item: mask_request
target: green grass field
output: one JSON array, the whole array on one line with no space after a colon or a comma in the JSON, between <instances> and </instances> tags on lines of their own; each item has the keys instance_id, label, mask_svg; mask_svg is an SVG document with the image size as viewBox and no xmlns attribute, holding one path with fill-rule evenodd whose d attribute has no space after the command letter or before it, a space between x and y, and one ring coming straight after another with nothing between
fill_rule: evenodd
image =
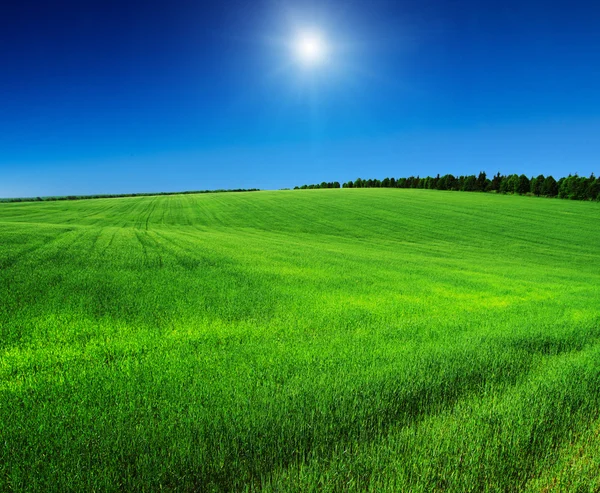
<instances>
[{"instance_id":1,"label":"green grass field","mask_svg":"<svg viewBox=\"0 0 600 493\"><path fill-rule=\"evenodd\" d=\"M600 204L486 194L386 189L341 189L149 197L42 203L0 204L0 491L465 491L600 491Z\"/></svg>"}]
</instances>

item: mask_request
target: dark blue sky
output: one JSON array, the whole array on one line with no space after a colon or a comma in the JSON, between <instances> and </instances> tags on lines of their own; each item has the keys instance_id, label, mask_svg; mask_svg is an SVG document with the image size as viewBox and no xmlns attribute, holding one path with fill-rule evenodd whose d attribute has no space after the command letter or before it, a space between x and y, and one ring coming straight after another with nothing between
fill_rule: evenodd
<instances>
[{"instance_id":1,"label":"dark blue sky","mask_svg":"<svg viewBox=\"0 0 600 493\"><path fill-rule=\"evenodd\" d=\"M600 173L600 6L597 2L477 1L391 1L375 0L296 2L270 0L215 2L185 1L21 1L3 6L0 23L0 197L231 188L278 188L316 182L371 177L489 172L566 175ZM299 27L318 29L331 44L330 61L309 70L296 64L288 45Z\"/></svg>"}]
</instances>

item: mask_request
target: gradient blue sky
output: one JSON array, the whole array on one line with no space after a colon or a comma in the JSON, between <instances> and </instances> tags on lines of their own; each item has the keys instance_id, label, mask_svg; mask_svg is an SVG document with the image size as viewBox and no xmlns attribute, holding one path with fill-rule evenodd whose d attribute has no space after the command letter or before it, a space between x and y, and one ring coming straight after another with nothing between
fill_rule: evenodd
<instances>
[{"instance_id":1,"label":"gradient blue sky","mask_svg":"<svg viewBox=\"0 0 600 493\"><path fill-rule=\"evenodd\" d=\"M392 1L372 0L301 2L268 0L213 2L189 1L20 1L3 5L0 23L0 197L234 188L279 188L316 182L371 177L441 174L512 173L566 175L600 173L600 3L594 2L427 0ZM331 61L310 71L296 64L287 44L300 27L319 29L332 44Z\"/></svg>"}]
</instances>

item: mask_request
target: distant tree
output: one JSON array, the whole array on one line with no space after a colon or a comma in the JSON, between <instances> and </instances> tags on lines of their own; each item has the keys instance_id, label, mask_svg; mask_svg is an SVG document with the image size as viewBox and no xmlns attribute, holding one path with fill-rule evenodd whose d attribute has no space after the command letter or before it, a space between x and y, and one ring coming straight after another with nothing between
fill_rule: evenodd
<instances>
[{"instance_id":1,"label":"distant tree","mask_svg":"<svg viewBox=\"0 0 600 493\"><path fill-rule=\"evenodd\" d=\"M583 196L583 200L594 200L592 197L592 187L596 181L594 174L595 173L591 173L591 175L587 178L583 180L583 190L582 192Z\"/></svg>"},{"instance_id":2,"label":"distant tree","mask_svg":"<svg viewBox=\"0 0 600 493\"><path fill-rule=\"evenodd\" d=\"M531 193L537 196L543 195L542 194L542 190L545 179L544 175L540 174L536 178L532 178L531 181Z\"/></svg>"},{"instance_id":3,"label":"distant tree","mask_svg":"<svg viewBox=\"0 0 600 493\"><path fill-rule=\"evenodd\" d=\"M566 198L572 200L586 200L588 197L588 187L591 179L581 177L576 174L574 176L570 175L559 183L559 198Z\"/></svg>"},{"instance_id":4,"label":"distant tree","mask_svg":"<svg viewBox=\"0 0 600 493\"><path fill-rule=\"evenodd\" d=\"M419 176L415 176L417 177L409 177L412 178L410 188L419 188L419 187L421 180Z\"/></svg>"},{"instance_id":5,"label":"distant tree","mask_svg":"<svg viewBox=\"0 0 600 493\"><path fill-rule=\"evenodd\" d=\"M487 177L485 172L481 171L477 177L476 188L477 191L485 191L487 183Z\"/></svg>"},{"instance_id":6,"label":"distant tree","mask_svg":"<svg viewBox=\"0 0 600 493\"><path fill-rule=\"evenodd\" d=\"M477 189L477 178L473 175L469 175L464 178L462 187L462 191L476 191Z\"/></svg>"},{"instance_id":7,"label":"distant tree","mask_svg":"<svg viewBox=\"0 0 600 493\"><path fill-rule=\"evenodd\" d=\"M550 175L544 179L541 190L541 194L548 197L556 197L558 194L558 185L555 179Z\"/></svg>"},{"instance_id":8,"label":"distant tree","mask_svg":"<svg viewBox=\"0 0 600 493\"><path fill-rule=\"evenodd\" d=\"M445 175L440 177L436 184L436 189L439 190L447 190L448 188L447 181L448 183L448 175Z\"/></svg>"},{"instance_id":9,"label":"distant tree","mask_svg":"<svg viewBox=\"0 0 600 493\"><path fill-rule=\"evenodd\" d=\"M510 193L518 193L519 183L519 175L515 174L512 174L507 177L507 192Z\"/></svg>"},{"instance_id":10,"label":"distant tree","mask_svg":"<svg viewBox=\"0 0 600 493\"><path fill-rule=\"evenodd\" d=\"M518 182L516 190L517 193L522 195L527 193L530 191L531 185L530 187L530 182L526 175L522 174L518 177Z\"/></svg>"},{"instance_id":11,"label":"distant tree","mask_svg":"<svg viewBox=\"0 0 600 493\"><path fill-rule=\"evenodd\" d=\"M446 189L449 190L455 190L453 191L459 190L458 185L458 179L451 174L447 174L449 175L446 175Z\"/></svg>"},{"instance_id":12,"label":"distant tree","mask_svg":"<svg viewBox=\"0 0 600 493\"><path fill-rule=\"evenodd\" d=\"M588 184L587 192L586 194L588 199L595 201L600 200L600 178L595 178L593 172L590 177L590 181Z\"/></svg>"},{"instance_id":13,"label":"distant tree","mask_svg":"<svg viewBox=\"0 0 600 493\"><path fill-rule=\"evenodd\" d=\"M571 177L570 184L570 193L568 198L571 200L583 200L585 197L586 179L577 175L573 176L575 177Z\"/></svg>"},{"instance_id":14,"label":"distant tree","mask_svg":"<svg viewBox=\"0 0 600 493\"><path fill-rule=\"evenodd\" d=\"M499 192L500 190L500 185L502 180L502 176L499 171L492 179L487 189L489 191Z\"/></svg>"},{"instance_id":15,"label":"distant tree","mask_svg":"<svg viewBox=\"0 0 600 493\"><path fill-rule=\"evenodd\" d=\"M557 193L557 197L560 197L560 191L563 187L564 182L566 181L568 177L561 177L557 182L557 187L558 191ZM571 176L570 174L569 177Z\"/></svg>"}]
</instances>

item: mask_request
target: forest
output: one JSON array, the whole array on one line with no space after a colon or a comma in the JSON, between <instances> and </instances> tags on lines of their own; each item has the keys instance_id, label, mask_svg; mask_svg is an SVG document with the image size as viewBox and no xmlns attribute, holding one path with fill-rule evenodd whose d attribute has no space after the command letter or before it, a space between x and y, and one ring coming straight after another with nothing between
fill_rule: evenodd
<instances>
[{"instance_id":1,"label":"forest","mask_svg":"<svg viewBox=\"0 0 600 493\"><path fill-rule=\"evenodd\" d=\"M600 178L596 178L593 173L588 177L581 177L576 174L561 178L557 180L551 175L545 176L541 174L536 177L529 178L523 174L515 174L503 175L499 172L490 179L485 172L480 172L478 176L470 175L456 177L451 174L433 177L410 176L405 178L364 179L360 178L340 184L339 182L323 182L319 184L297 186L293 189L353 188L406 188L477 192L491 192L507 194L531 195L576 200L589 200L596 201L600 199Z\"/></svg>"}]
</instances>

